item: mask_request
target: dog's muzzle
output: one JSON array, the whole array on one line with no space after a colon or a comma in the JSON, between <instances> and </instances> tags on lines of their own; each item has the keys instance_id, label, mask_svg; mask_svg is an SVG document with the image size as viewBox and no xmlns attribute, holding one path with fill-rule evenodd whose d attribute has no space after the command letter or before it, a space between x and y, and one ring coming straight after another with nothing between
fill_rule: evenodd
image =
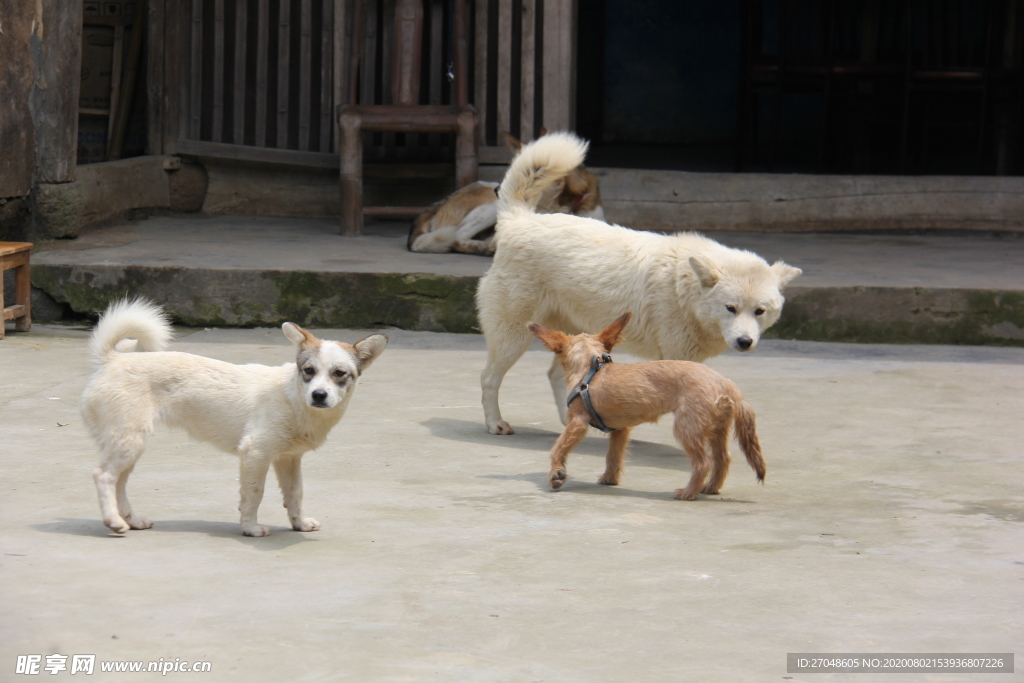
<instances>
[{"instance_id":1,"label":"dog's muzzle","mask_svg":"<svg viewBox=\"0 0 1024 683\"><path fill-rule=\"evenodd\" d=\"M328 395L327 391L323 390L316 390L312 392L311 396L313 400L312 407L324 408L328 407L326 402Z\"/></svg>"}]
</instances>

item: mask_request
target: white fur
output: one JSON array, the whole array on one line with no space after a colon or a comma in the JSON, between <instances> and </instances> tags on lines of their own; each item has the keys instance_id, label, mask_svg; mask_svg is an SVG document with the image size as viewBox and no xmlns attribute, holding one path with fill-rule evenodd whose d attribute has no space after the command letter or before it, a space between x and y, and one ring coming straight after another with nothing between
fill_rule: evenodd
<instances>
[{"instance_id":1,"label":"white fur","mask_svg":"<svg viewBox=\"0 0 1024 683\"><path fill-rule=\"evenodd\" d=\"M266 536L270 531L256 521L269 466L274 466L292 527L302 532L319 529L319 522L302 514L301 455L320 446L343 415L354 392L357 377L383 351L388 338L374 334L353 345L319 340L292 323L283 324L284 334L298 345L298 361L279 366L237 365L186 353L161 351L172 331L159 308L142 300L113 305L99 320L90 342L97 368L81 398L83 420L101 450L102 458L94 473L104 523L115 532L149 528L153 523L134 514L126 495L126 480L141 455L157 421L183 429L193 437L240 457L241 529L246 536ZM124 344L129 336L138 340L137 344ZM306 377L303 368L311 367L315 372ZM150 352L121 352L133 348Z\"/></svg>"},{"instance_id":2,"label":"white fur","mask_svg":"<svg viewBox=\"0 0 1024 683\"><path fill-rule=\"evenodd\" d=\"M702 361L731 347L743 351L754 349L761 333L778 319L784 300L781 290L802 271L779 262L771 266L754 253L730 248L695 233L665 235L629 229L569 214L535 214L531 205L544 190L582 162L586 144L569 133L548 135L525 147L512 164L500 189L496 239L499 246L491 268L480 282L477 295L480 323L488 344L488 362L480 377L487 430L495 434L512 434L512 429L501 417L497 395L504 376L533 340L525 324L530 321L571 334L596 332L627 311L634 313L619 348L645 358ZM548 374L561 416L565 417L565 386L560 368L554 363Z\"/></svg>"}]
</instances>

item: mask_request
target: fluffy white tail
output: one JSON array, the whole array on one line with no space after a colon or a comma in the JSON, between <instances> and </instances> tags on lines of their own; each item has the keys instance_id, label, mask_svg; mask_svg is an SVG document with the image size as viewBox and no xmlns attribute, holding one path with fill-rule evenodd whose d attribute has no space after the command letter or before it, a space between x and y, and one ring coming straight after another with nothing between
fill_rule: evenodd
<instances>
[{"instance_id":1,"label":"fluffy white tail","mask_svg":"<svg viewBox=\"0 0 1024 683\"><path fill-rule=\"evenodd\" d=\"M89 348L95 365L99 366L107 362L113 353L133 351L151 352L164 350L173 333L166 315L160 307L144 299L125 299L109 306L100 319L90 338Z\"/></svg>"},{"instance_id":2,"label":"fluffy white tail","mask_svg":"<svg viewBox=\"0 0 1024 683\"><path fill-rule=\"evenodd\" d=\"M512 161L500 186L498 194L498 215L515 210L533 210L537 205L544 191L574 170L583 163L588 147L587 142L569 132L557 132L546 135L523 147L521 151Z\"/></svg>"}]
</instances>

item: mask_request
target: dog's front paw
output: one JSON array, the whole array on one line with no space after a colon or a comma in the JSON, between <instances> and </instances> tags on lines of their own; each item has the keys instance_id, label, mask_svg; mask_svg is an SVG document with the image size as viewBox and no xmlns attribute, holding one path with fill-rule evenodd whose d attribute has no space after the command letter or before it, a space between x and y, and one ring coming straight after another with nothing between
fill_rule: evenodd
<instances>
[{"instance_id":1,"label":"dog's front paw","mask_svg":"<svg viewBox=\"0 0 1024 683\"><path fill-rule=\"evenodd\" d=\"M309 517L304 517L292 522L292 526L296 531L307 532L315 531L320 529L320 524L316 519Z\"/></svg>"},{"instance_id":2,"label":"dog's front paw","mask_svg":"<svg viewBox=\"0 0 1024 683\"><path fill-rule=\"evenodd\" d=\"M686 500L691 501L696 499L698 494L696 491L690 492L686 489L676 489L674 497L679 500Z\"/></svg>"},{"instance_id":3,"label":"dog's front paw","mask_svg":"<svg viewBox=\"0 0 1024 683\"><path fill-rule=\"evenodd\" d=\"M487 423L488 430L491 434L500 435L510 435L514 433L513 429L509 424L509 423L503 420L500 420L494 423Z\"/></svg>"},{"instance_id":4,"label":"dog's front paw","mask_svg":"<svg viewBox=\"0 0 1024 683\"><path fill-rule=\"evenodd\" d=\"M553 490L559 490L563 485L567 477L567 474L565 470L560 469L553 472L549 475L549 484Z\"/></svg>"},{"instance_id":5,"label":"dog's front paw","mask_svg":"<svg viewBox=\"0 0 1024 683\"><path fill-rule=\"evenodd\" d=\"M614 486L619 484L619 476L617 473L613 474L605 473L599 478L597 482L598 484Z\"/></svg>"},{"instance_id":6,"label":"dog's front paw","mask_svg":"<svg viewBox=\"0 0 1024 683\"><path fill-rule=\"evenodd\" d=\"M243 535L253 537L264 537L270 535L271 533L270 529L265 526L257 524L253 524L251 525L242 525L242 531Z\"/></svg>"},{"instance_id":7,"label":"dog's front paw","mask_svg":"<svg viewBox=\"0 0 1024 683\"><path fill-rule=\"evenodd\" d=\"M717 488L715 488L710 484L705 486L701 493L708 495L718 495L721 491Z\"/></svg>"}]
</instances>

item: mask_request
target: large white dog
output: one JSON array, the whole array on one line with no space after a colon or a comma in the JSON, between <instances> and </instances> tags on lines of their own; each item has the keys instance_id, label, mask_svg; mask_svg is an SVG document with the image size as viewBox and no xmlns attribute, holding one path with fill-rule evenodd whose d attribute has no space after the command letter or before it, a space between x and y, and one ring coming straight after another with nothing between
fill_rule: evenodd
<instances>
[{"instance_id":1,"label":"large white dog","mask_svg":"<svg viewBox=\"0 0 1024 683\"><path fill-rule=\"evenodd\" d=\"M702 361L730 348L745 352L755 348L762 332L778 319L784 300L782 289L803 271L779 261L772 265L752 252L730 248L695 233L667 235L633 230L569 214L535 214L534 207L546 188L583 163L588 144L570 133L552 133L526 146L513 161L500 187L496 231L496 255L488 273L481 279L477 294L479 318L488 348L488 362L480 377L486 426L493 435L514 433L499 411L498 391L505 374L527 349L533 337L525 325L530 321L571 334L598 331L629 310L633 315L619 348L645 358ZM558 408L564 422L566 390L560 366L554 362L548 374Z\"/></svg>"}]
</instances>

